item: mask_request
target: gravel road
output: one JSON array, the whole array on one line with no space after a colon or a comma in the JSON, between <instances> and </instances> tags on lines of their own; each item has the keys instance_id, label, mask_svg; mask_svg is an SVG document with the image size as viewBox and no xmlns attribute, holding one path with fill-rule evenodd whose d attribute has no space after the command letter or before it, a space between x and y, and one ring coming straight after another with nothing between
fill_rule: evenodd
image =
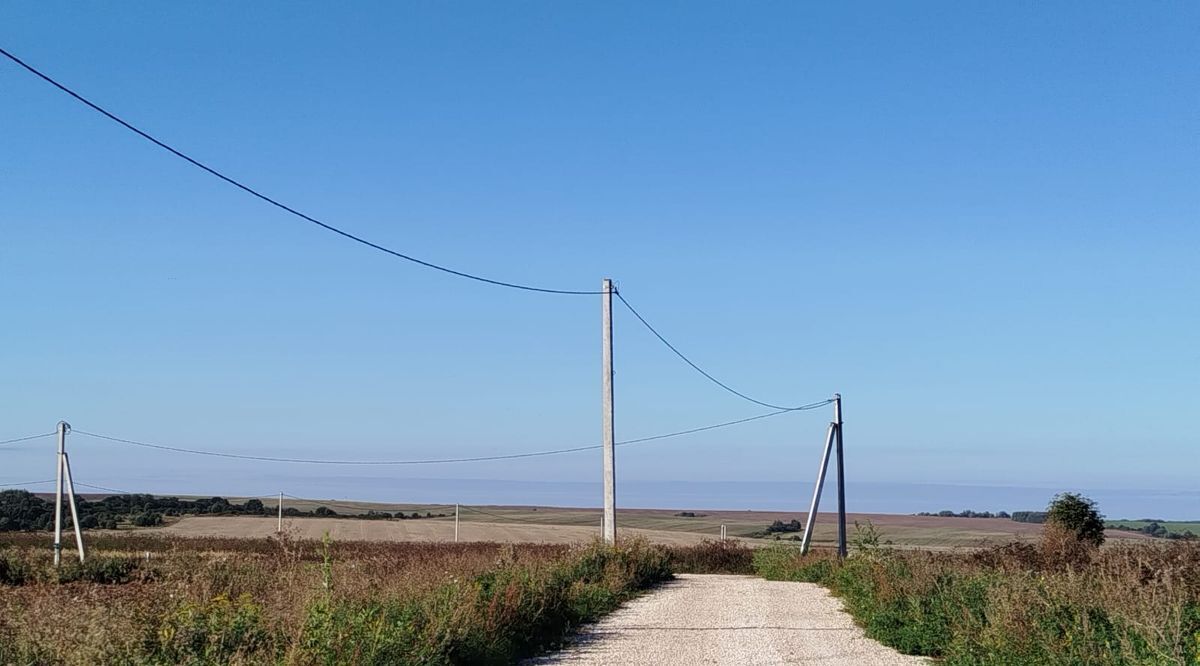
<instances>
[{"instance_id":1,"label":"gravel road","mask_svg":"<svg viewBox=\"0 0 1200 666\"><path fill-rule=\"evenodd\" d=\"M808 664L857 666L929 664L924 658L906 656L865 637L826 589L813 584L769 581L751 576L685 575L630 603L586 629L562 652L525 662L529 665L569 664L574 665L654 665L659 666L712 664L725 665Z\"/></svg>"}]
</instances>

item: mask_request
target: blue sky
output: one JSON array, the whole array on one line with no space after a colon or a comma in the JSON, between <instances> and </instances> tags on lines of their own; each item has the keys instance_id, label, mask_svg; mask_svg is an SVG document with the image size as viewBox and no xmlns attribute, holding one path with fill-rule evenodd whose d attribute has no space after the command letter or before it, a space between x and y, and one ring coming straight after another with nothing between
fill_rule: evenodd
<instances>
[{"instance_id":1,"label":"blue sky","mask_svg":"<svg viewBox=\"0 0 1200 666\"><path fill-rule=\"evenodd\" d=\"M1200 9L1193 3L919 3L827 7L789 3L259 3L7 4L0 6L0 45L182 150L310 214L416 256L493 277L570 289L595 289L606 275L666 335L719 378L765 401L797 403L845 395L849 478L865 482L1195 489L1199 405ZM599 297L538 296L469 283L376 254L275 210L147 144L6 61L0 63L0 438L50 430L59 418L94 432L181 446L302 457L394 458L483 455L597 443L599 431ZM809 481L829 414L809 412L621 451L620 478L641 481ZM685 368L618 306L616 325L617 438L624 439L760 414ZM80 480L138 490L175 484L253 493L301 487L322 470L159 454L75 437L71 445ZM596 481L598 452L506 463L382 470L394 477ZM52 477L47 440L0 451L0 482Z\"/></svg>"}]
</instances>

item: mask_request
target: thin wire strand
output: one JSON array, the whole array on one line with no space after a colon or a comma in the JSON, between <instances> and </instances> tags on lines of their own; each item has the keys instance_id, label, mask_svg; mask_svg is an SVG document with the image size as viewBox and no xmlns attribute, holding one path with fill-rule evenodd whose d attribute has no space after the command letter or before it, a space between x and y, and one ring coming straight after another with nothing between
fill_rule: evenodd
<instances>
[{"instance_id":1,"label":"thin wire strand","mask_svg":"<svg viewBox=\"0 0 1200 666\"><path fill-rule=\"evenodd\" d=\"M56 481L56 479L51 479L47 480L35 481L31 481L16 483L10 483L0 484L0 487L11 487L22 486L35 485L47 483L52 483Z\"/></svg>"},{"instance_id":2,"label":"thin wire strand","mask_svg":"<svg viewBox=\"0 0 1200 666\"><path fill-rule=\"evenodd\" d=\"M319 220L266 195L251 187L195 159L149 134L84 97L0 47L0 53L18 65L92 109L159 147L229 184L234 186L259 199L297 217L343 237L384 253L415 264L459 277L493 285L531 292L566 295L597 295L604 292L598 291L570 290L546 288L488 278L423 260L386 247Z\"/></svg>"},{"instance_id":3,"label":"thin wire strand","mask_svg":"<svg viewBox=\"0 0 1200 666\"><path fill-rule=\"evenodd\" d=\"M56 435L56 432L25 436L6 440L0 441L0 445L4 445L26 441L48 437Z\"/></svg>"},{"instance_id":4,"label":"thin wire strand","mask_svg":"<svg viewBox=\"0 0 1200 666\"><path fill-rule=\"evenodd\" d=\"M111 488L80 482L75 482L74 485L101 491L128 495L139 494L154 495L154 493L137 493L130 491Z\"/></svg>"},{"instance_id":5,"label":"thin wire strand","mask_svg":"<svg viewBox=\"0 0 1200 666\"><path fill-rule=\"evenodd\" d=\"M785 411L800 411L817 408L832 403L831 399L805 405L790 407L773 404L758 400L739 391L722 382L696 364L685 355L652 326L624 297L618 290L613 292L631 313L661 342L677 356L696 371L713 383L730 393L752 403L773 409Z\"/></svg>"},{"instance_id":6,"label":"thin wire strand","mask_svg":"<svg viewBox=\"0 0 1200 666\"><path fill-rule=\"evenodd\" d=\"M175 447L93 433L75 428L73 432L82 435L99 439L136 446L174 452L225 458L286 463L342 465L416 465L479 462L537 457L600 449L603 445L591 445L544 451L487 456L455 458L405 460L349 460L293 458L239 454ZM617 442L614 445L627 445L659 440L721 428L777 416L795 410L779 410L770 413L684 430Z\"/></svg>"}]
</instances>

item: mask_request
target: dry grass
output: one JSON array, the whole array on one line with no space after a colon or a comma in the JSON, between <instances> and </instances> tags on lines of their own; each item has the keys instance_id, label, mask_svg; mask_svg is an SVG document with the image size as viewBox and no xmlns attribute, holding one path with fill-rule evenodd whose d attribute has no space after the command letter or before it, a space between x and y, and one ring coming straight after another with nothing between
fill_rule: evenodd
<instances>
[{"instance_id":1,"label":"dry grass","mask_svg":"<svg viewBox=\"0 0 1200 666\"><path fill-rule=\"evenodd\" d=\"M795 550L767 549L756 554L756 570L769 578L818 582L833 588L870 636L908 653L943 657L948 664L1200 664L1200 544L1177 542L1118 543L1099 549L1082 544L1070 534L1050 529L1039 543L1016 543L971 553L930 553L867 546L842 563L826 552L801 557Z\"/></svg>"},{"instance_id":2,"label":"dry grass","mask_svg":"<svg viewBox=\"0 0 1200 666\"><path fill-rule=\"evenodd\" d=\"M323 543L290 539L171 539L145 535L95 538L87 566L70 564L56 573L41 535L5 535L0 555L0 663L75 664L122 663L462 663L454 651L489 659L521 654L552 643L574 624L611 608L630 593L668 576L665 553L634 542L614 552L597 546L466 544Z\"/></svg>"}]
</instances>

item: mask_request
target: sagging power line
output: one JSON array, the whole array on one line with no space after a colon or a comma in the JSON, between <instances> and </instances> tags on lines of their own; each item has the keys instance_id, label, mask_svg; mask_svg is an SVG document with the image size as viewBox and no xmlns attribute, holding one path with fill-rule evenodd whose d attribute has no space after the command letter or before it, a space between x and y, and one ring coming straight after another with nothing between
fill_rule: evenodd
<instances>
[{"instance_id":1,"label":"sagging power line","mask_svg":"<svg viewBox=\"0 0 1200 666\"><path fill-rule=\"evenodd\" d=\"M664 345L678 357L697 372L710 381L726 391L749 402L768 408L784 411L800 411L818 408L833 403L832 399L791 407L764 402L756 399L731 387L718 379L695 363L670 342L641 315L618 290L612 291L618 298L643 326L648 330Z\"/></svg>"},{"instance_id":2,"label":"sagging power line","mask_svg":"<svg viewBox=\"0 0 1200 666\"><path fill-rule=\"evenodd\" d=\"M598 295L599 291L548 288L489 278L469 272L453 269L443 265L415 257L387 247L310 216L184 153L95 103L0 47L0 53L21 67L95 111L148 141L192 165L241 190L294 216L345 238L394 257L431 269L459 277L492 285L531 292L564 295Z\"/></svg>"},{"instance_id":3,"label":"sagging power line","mask_svg":"<svg viewBox=\"0 0 1200 666\"><path fill-rule=\"evenodd\" d=\"M484 456L451 458L394 460L352 460L295 458L231 453L171 446L122 438L90 432L75 428L72 433L102 440L146 448L196 455L267 462L306 464L349 465L368 466L372 465L393 466L462 463L493 461L548 456L600 449L603 445L590 445L542 451ZM688 429L616 442L616 445L628 445L660 440L708 431L786 414L790 410L778 410L765 414Z\"/></svg>"}]
</instances>

